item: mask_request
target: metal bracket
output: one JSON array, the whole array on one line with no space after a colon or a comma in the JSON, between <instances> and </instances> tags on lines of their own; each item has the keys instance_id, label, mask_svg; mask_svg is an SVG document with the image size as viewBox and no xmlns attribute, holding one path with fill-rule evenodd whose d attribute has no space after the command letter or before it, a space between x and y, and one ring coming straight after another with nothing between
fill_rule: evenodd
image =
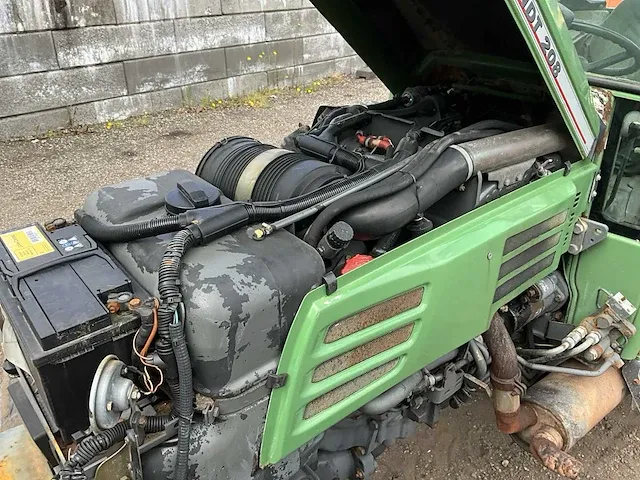
<instances>
[{"instance_id":1,"label":"metal bracket","mask_svg":"<svg viewBox=\"0 0 640 480\"><path fill-rule=\"evenodd\" d=\"M597 173L594 178L591 185L591 188L589 197L588 202L591 203L597 195L597 190L598 184L602 177L600 173Z\"/></svg>"},{"instance_id":2,"label":"metal bracket","mask_svg":"<svg viewBox=\"0 0 640 480\"><path fill-rule=\"evenodd\" d=\"M626 384L632 396L633 406L640 411L640 360L633 360L625 363L625 364L621 371Z\"/></svg>"},{"instance_id":3,"label":"metal bracket","mask_svg":"<svg viewBox=\"0 0 640 480\"><path fill-rule=\"evenodd\" d=\"M576 255L589 248L599 243L606 238L609 230L609 227L605 224L581 217L577 221L573 230L573 235L568 250L568 254Z\"/></svg>"},{"instance_id":4,"label":"metal bracket","mask_svg":"<svg viewBox=\"0 0 640 480\"><path fill-rule=\"evenodd\" d=\"M338 287L336 275L331 271L323 275L322 280L326 287L326 295L330 295L336 292Z\"/></svg>"},{"instance_id":5,"label":"metal bracket","mask_svg":"<svg viewBox=\"0 0 640 480\"><path fill-rule=\"evenodd\" d=\"M530 169L534 162L534 160L528 160L518 164L512 165L493 171L487 173L487 181L494 181L498 183L498 189L501 189L506 186L507 187L515 183L522 181L526 172Z\"/></svg>"},{"instance_id":6,"label":"metal bracket","mask_svg":"<svg viewBox=\"0 0 640 480\"><path fill-rule=\"evenodd\" d=\"M492 398L492 391L491 386L474 376L470 374L466 373L463 374L463 375L465 379L466 379L477 387L482 388L489 398Z\"/></svg>"},{"instance_id":7,"label":"metal bracket","mask_svg":"<svg viewBox=\"0 0 640 480\"><path fill-rule=\"evenodd\" d=\"M143 480L142 469L142 465L141 461L140 452L139 438L137 434L132 430L128 430L127 435L125 441L129 448L130 462L130 471L132 476L132 480Z\"/></svg>"},{"instance_id":8,"label":"metal bracket","mask_svg":"<svg viewBox=\"0 0 640 480\"><path fill-rule=\"evenodd\" d=\"M286 383L287 377L288 379L288 374L284 373L285 374L278 374L272 373L267 376L266 383L266 387L271 390L283 387Z\"/></svg>"}]
</instances>

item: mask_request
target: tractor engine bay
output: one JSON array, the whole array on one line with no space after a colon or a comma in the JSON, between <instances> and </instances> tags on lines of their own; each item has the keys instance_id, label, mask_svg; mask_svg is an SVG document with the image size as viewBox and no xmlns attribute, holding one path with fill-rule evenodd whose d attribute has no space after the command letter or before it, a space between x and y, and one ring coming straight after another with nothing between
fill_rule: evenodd
<instances>
[{"instance_id":1,"label":"tractor engine bay","mask_svg":"<svg viewBox=\"0 0 640 480\"><path fill-rule=\"evenodd\" d=\"M383 103L320 108L311 126L300 126L277 147L238 135L217 142L203 157L195 172L173 170L104 187L90 195L71 223L61 219L0 234L0 298L6 371L16 379L11 390L23 417L36 416L44 427L36 440L60 480L194 478L281 480L371 478L376 459L393 440L411 435L419 422L434 426L442 409L463 407L474 391L492 389L499 430L521 435L523 443L547 463L559 458L557 471L572 477L579 467L565 451L591 428L546 407L550 389L563 396L557 374L618 386L622 380L608 369L622 362L618 354L622 343L636 332L628 319L636 310L621 294L610 294L602 309L576 327L564 318L570 293L561 269L531 284L496 313L488 330L414 373L273 465L259 467L258 460L270 392L286 380L275 374L286 339L305 295L319 287L335 293L342 275L358 275L358 268L493 201L562 170L568 172L579 157L560 119L550 117L548 104L517 97L485 95L458 85L439 88L413 87ZM603 416L621 401L621 396L600 407ZM575 402L583 400L576 380ZM536 386L541 377L548 390Z\"/></svg>"}]
</instances>

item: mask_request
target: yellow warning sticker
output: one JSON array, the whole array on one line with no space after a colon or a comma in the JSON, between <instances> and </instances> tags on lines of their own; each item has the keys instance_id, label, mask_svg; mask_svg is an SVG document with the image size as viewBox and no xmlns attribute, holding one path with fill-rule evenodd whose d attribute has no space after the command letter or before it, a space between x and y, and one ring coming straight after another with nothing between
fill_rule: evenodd
<instances>
[{"instance_id":1,"label":"yellow warning sticker","mask_svg":"<svg viewBox=\"0 0 640 480\"><path fill-rule=\"evenodd\" d=\"M37 226L31 226L26 228L6 233L0 235L0 239L17 262L28 260L33 258L53 252L54 248Z\"/></svg>"}]
</instances>

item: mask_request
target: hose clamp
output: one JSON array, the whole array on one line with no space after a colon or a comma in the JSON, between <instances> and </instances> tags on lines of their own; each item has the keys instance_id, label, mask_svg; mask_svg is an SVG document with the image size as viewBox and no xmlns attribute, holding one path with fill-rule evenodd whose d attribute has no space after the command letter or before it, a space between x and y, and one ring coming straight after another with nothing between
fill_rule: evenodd
<instances>
[{"instance_id":1,"label":"hose clamp","mask_svg":"<svg viewBox=\"0 0 640 480\"><path fill-rule=\"evenodd\" d=\"M462 155L466 163L468 168L468 173L465 182L469 180L473 174L474 170L474 165L471 157L469 153L462 147L454 144L448 147L456 151Z\"/></svg>"}]
</instances>

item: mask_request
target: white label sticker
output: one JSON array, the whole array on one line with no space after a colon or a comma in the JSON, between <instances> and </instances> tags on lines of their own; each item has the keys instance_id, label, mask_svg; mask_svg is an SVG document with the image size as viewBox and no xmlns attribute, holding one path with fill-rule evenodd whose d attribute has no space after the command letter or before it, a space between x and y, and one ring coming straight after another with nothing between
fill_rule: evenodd
<instances>
[{"instance_id":1,"label":"white label sticker","mask_svg":"<svg viewBox=\"0 0 640 480\"><path fill-rule=\"evenodd\" d=\"M560 99L560 106L569 117L578 135L579 141L583 154L587 154L591 151L596 139L591 127L561 58L557 48L542 17L536 0L516 0L520 17L525 21L528 27L528 34L535 40L537 47L535 53L545 64L544 72Z\"/></svg>"}]
</instances>

